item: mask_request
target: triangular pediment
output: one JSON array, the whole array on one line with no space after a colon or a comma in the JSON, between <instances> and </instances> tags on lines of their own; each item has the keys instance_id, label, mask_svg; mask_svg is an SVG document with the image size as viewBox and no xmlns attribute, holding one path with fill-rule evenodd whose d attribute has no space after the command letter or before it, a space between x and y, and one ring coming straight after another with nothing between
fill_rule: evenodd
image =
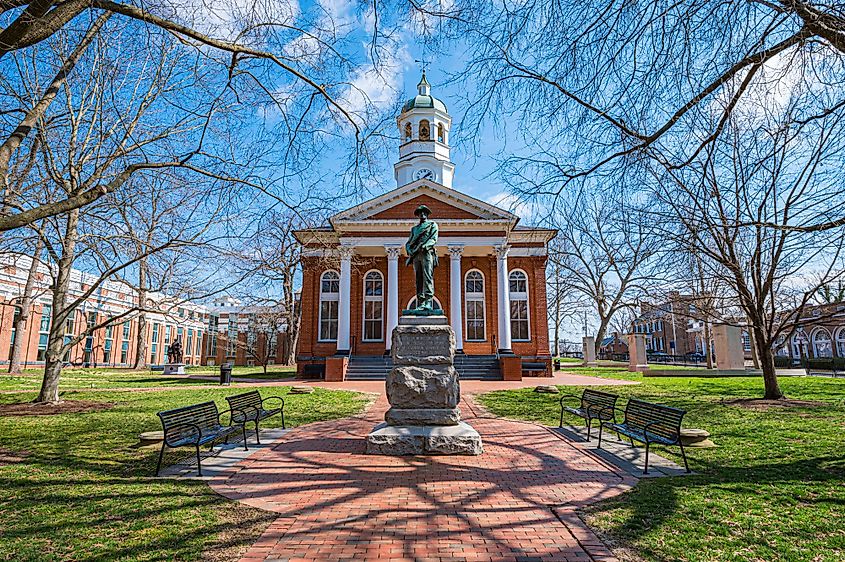
<instances>
[{"instance_id":1,"label":"triangular pediment","mask_svg":"<svg viewBox=\"0 0 845 562\"><path fill-rule=\"evenodd\" d=\"M414 210L421 204L427 205L432 211L432 220L483 220L506 221L514 223L519 219L513 214L488 203L454 190L426 180L419 180L367 201L337 214L330 219L331 223L346 222L397 220L414 220Z\"/></svg>"}]
</instances>

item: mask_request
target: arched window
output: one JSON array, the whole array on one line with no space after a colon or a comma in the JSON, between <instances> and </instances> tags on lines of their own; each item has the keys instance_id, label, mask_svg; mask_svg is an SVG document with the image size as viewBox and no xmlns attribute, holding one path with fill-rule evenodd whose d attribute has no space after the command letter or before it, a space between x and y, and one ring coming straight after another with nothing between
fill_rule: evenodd
<instances>
[{"instance_id":1,"label":"arched window","mask_svg":"<svg viewBox=\"0 0 845 562\"><path fill-rule=\"evenodd\" d=\"M408 142L412 140L412 127L410 123L406 123L404 127L404 142Z\"/></svg>"},{"instance_id":2,"label":"arched window","mask_svg":"<svg viewBox=\"0 0 845 562\"><path fill-rule=\"evenodd\" d=\"M437 124L437 140L442 143L445 143L445 129L442 123Z\"/></svg>"},{"instance_id":3,"label":"arched window","mask_svg":"<svg viewBox=\"0 0 845 562\"><path fill-rule=\"evenodd\" d=\"M363 336L363 341L381 341L383 338L383 279L382 274L378 271L373 270L368 272L364 278Z\"/></svg>"},{"instance_id":4,"label":"arched window","mask_svg":"<svg viewBox=\"0 0 845 562\"><path fill-rule=\"evenodd\" d=\"M845 327L840 327L836 333L836 348L838 357L845 357Z\"/></svg>"},{"instance_id":5,"label":"arched window","mask_svg":"<svg viewBox=\"0 0 845 562\"><path fill-rule=\"evenodd\" d=\"M419 126L419 139L424 141L431 140L430 124L428 120L421 120Z\"/></svg>"},{"instance_id":6,"label":"arched window","mask_svg":"<svg viewBox=\"0 0 845 562\"><path fill-rule=\"evenodd\" d=\"M323 273L321 277L320 288L319 331L319 341L336 341L338 332L339 290L339 283L340 279L337 272L330 270Z\"/></svg>"},{"instance_id":7,"label":"arched window","mask_svg":"<svg viewBox=\"0 0 845 562\"><path fill-rule=\"evenodd\" d=\"M813 355L814 358L828 358L833 357L832 340L829 332L823 328L818 328L812 333Z\"/></svg>"},{"instance_id":8,"label":"arched window","mask_svg":"<svg viewBox=\"0 0 845 562\"><path fill-rule=\"evenodd\" d=\"M513 341L529 341L530 339L528 300L528 286L526 273L520 270L512 270L509 275L510 312L511 332Z\"/></svg>"},{"instance_id":9,"label":"arched window","mask_svg":"<svg viewBox=\"0 0 845 562\"><path fill-rule=\"evenodd\" d=\"M465 292L464 290L465 304L466 332L465 337L466 341L485 341L485 308L484 279L480 271L476 270L472 270L466 273L465 282Z\"/></svg>"}]
</instances>

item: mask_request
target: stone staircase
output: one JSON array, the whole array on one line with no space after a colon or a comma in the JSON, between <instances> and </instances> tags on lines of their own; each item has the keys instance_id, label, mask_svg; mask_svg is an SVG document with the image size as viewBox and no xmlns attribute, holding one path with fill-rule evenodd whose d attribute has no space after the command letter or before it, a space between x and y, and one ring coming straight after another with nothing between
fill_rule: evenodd
<instances>
[{"instance_id":1,"label":"stone staircase","mask_svg":"<svg viewBox=\"0 0 845 562\"><path fill-rule=\"evenodd\" d=\"M503 380L496 355L473 356L468 355L456 355L454 365L461 380ZM346 376L346 380L384 380L394 364L389 356L358 356L350 357L350 359Z\"/></svg>"}]
</instances>

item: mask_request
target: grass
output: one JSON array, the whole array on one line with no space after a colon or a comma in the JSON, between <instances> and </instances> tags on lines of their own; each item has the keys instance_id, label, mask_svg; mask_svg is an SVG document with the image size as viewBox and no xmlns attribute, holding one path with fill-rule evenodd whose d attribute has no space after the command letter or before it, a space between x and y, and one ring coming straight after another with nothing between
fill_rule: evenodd
<instances>
[{"instance_id":1,"label":"grass","mask_svg":"<svg viewBox=\"0 0 845 562\"><path fill-rule=\"evenodd\" d=\"M268 520L268 514L223 499L202 483L151 478L159 449L136 447L139 432L160 429L156 411L211 399L222 409L232 389L189 389L139 392L66 391L63 398L114 402L114 409L92 413L46 416L0 417L0 454L21 457L16 461L0 466L0 560L31 561L196 560L224 544L234 548L252 543ZM291 426L360 413L367 400L362 394L316 388L313 394L289 396L286 401L286 422ZM33 395L0 395L0 404L32 399ZM262 395L286 395L289 389L284 387L262 388ZM168 455L172 461L189 454L188 448ZM267 420L267 427L280 424L279 416Z\"/></svg>"},{"instance_id":2,"label":"grass","mask_svg":"<svg viewBox=\"0 0 845 562\"><path fill-rule=\"evenodd\" d=\"M153 373L148 370L136 371L124 368L63 368L60 382L60 390L77 390L127 388L181 387L195 385L208 385L211 381L199 379L188 379L183 376L167 377L160 372ZM6 373L0 373L0 391L36 391L40 388L44 369L26 369L22 375L10 375ZM264 375L261 367L233 367L233 379L244 378L252 378L266 380L277 380L295 377L295 367L278 365L268 366L268 373ZM219 367L203 366L191 366L185 368L188 375L219 376Z\"/></svg>"},{"instance_id":3,"label":"grass","mask_svg":"<svg viewBox=\"0 0 845 562\"><path fill-rule=\"evenodd\" d=\"M684 426L708 429L719 448L689 450L691 467L698 475L641 480L632 491L584 510L588 523L613 541L632 549L645 560L704 562L729 561L828 562L845 561L845 381L820 378L781 378L781 386L789 398L820 402L819 406L755 409L729 403L730 399L762 396L762 381L758 378L643 378L640 374L600 369L571 369L580 373L642 381L640 385L611 388L622 397L634 396L687 409ZM558 425L559 408L557 398L526 389L488 393L480 398L487 408L499 415ZM658 453L681 462L674 449L658 449ZM566 423L576 423L577 418L566 418Z\"/></svg>"}]
</instances>

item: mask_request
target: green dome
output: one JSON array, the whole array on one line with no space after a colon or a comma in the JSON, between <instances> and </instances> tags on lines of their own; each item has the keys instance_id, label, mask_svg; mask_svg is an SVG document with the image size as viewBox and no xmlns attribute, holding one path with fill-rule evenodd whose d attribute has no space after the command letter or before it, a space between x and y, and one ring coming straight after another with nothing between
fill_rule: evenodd
<instances>
[{"instance_id":1,"label":"green dome","mask_svg":"<svg viewBox=\"0 0 845 562\"><path fill-rule=\"evenodd\" d=\"M425 71L423 71L421 80L418 86L418 95L413 98L408 100L403 106L402 113L410 110L419 108L424 109L433 108L447 113L446 105L440 100L434 97L430 93L431 87L427 80Z\"/></svg>"},{"instance_id":2,"label":"green dome","mask_svg":"<svg viewBox=\"0 0 845 562\"><path fill-rule=\"evenodd\" d=\"M433 108L447 113L447 107L442 101L430 95L418 95L410 99L403 105L402 111L403 113L412 109L419 108Z\"/></svg>"}]
</instances>

